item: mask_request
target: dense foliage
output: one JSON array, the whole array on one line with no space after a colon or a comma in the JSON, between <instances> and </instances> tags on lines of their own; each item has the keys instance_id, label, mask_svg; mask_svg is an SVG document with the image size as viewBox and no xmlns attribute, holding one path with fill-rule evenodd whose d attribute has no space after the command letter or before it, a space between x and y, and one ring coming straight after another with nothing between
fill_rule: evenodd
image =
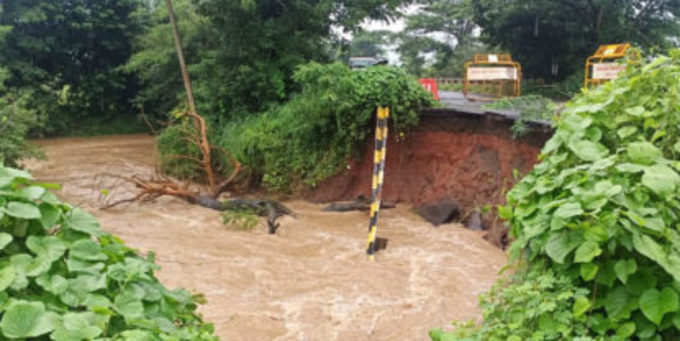
<instances>
[{"instance_id":1,"label":"dense foliage","mask_svg":"<svg viewBox=\"0 0 680 341\"><path fill-rule=\"evenodd\" d=\"M29 130L40 126L40 122L39 117L34 110L28 109L28 104L31 98L31 94L27 92L8 92L4 85L4 81L8 78L8 72L5 68L0 68L0 164L12 166L16 166L19 159L26 157L39 157L41 154L38 149L26 141L26 136Z\"/></svg>"},{"instance_id":2,"label":"dense foliage","mask_svg":"<svg viewBox=\"0 0 680 341\"><path fill-rule=\"evenodd\" d=\"M169 291L155 278L154 271L158 269L153 260L153 253L143 258L122 243L118 238L102 232L94 217L82 210L61 202L48 190L48 186L35 183L28 173L10 168L0 168L0 252L0 331L2 339L45 340L66 341L89 340L218 340L212 333L212 325L204 324L196 313L196 298L184 290Z\"/></svg>"},{"instance_id":3,"label":"dense foliage","mask_svg":"<svg viewBox=\"0 0 680 341\"><path fill-rule=\"evenodd\" d=\"M585 309L574 311L572 307L578 302L587 302L589 290L578 287L566 276L557 274L551 270L544 272L535 271L509 279L507 283L501 282L494 286L490 292L480 297L480 304L483 309L484 324L479 327L473 323L455 324L456 330L452 333L439 329L430 330L430 336L433 341L459 340L464 341L511 341L548 340L593 341L586 336L591 335L586 322Z\"/></svg>"},{"instance_id":4,"label":"dense foliage","mask_svg":"<svg viewBox=\"0 0 680 341\"><path fill-rule=\"evenodd\" d=\"M42 126L42 122L34 109L29 109L31 97L31 93L25 92L18 93L7 93L0 97L0 164L4 164L10 166L17 166L17 161L23 158L36 157L41 157L42 155L38 148L27 141L26 137L29 131ZM0 94L2 90L2 86L0 86Z\"/></svg>"},{"instance_id":5,"label":"dense foliage","mask_svg":"<svg viewBox=\"0 0 680 341\"><path fill-rule=\"evenodd\" d=\"M675 40L679 26L677 18L680 13L680 0L581 0L559 1L548 0L532 1L512 0L508 1L486 0L474 1L474 21L481 26L484 41L494 46L498 45L509 52L522 64L524 72L528 77L550 80L561 80L583 69L585 59L594 53L599 44L605 44L629 42L646 48L657 47L669 47ZM553 66L557 67L557 74L553 74Z\"/></svg>"},{"instance_id":6,"label":"dense foliage","mask_svg":"<svg viewBox=\"0 0 680 341\"><path fill-rule=\"evenodd\" d=\"M418 122L417 109L433 105L432 98L417 81L398 68L388 67L374 67L359 71L353 71L343 64L323 64L313 63L300 67L293 77L303 90L287 103L256 116L232 123L215 131L213 142L229 150L250 169L257 180L261 179L267 188L284 190L298 184L313 185L335 173L353 156L357 155L360 147L373 130L372 124L377 107L381 105L390 107L393 134L398 134ZM191 151L175 149L165 147L160 153L168 155ZM179 127L164 132L159 138L165 140L167 135L182 133Z\"/></svg>"},{"instance_id":7,"label":"dense foliage","mask_svg":"<svg viewBox=\"0 0 680 341\"><path fill-rule=\"evenodd\" d=\"M512 255L527 267L520 272L528 274L552 271L568 278L568 285L589 290L592 294L586 299L575 299L571 307L574 319L585 313L589 337L580 340L677 340L680 336L680 303L678 282L680 278L680 146L680 82L680 50L675 50L667 57L660 57L645 66L631 64L622 78L580 95L569 103L559 120L557 131L542 150L541 163L508 193L508 206L499 208L499 213L511 222L511 235L516 239L512 246ZM497 331L484 327L470 336L452 340L486 340ZM523 340L531 324L512 325L506 335L517 335ZM492 309L523 314L511 300ZM556 338L542 336L531 339L547 340L568 338L561 330ZM539 330L554 330L555 323L539 325ZM568 330L578 327L574 324L566 324Z\"/></svg>"},{"instance_id":8,"label":"dense foliage","mask_svg":"<svg viewBox=\"0 0 680 341\"><path fill-rule=\"evenodd\" d=\"M97 120L109 119L118 115L133 112L128 102L135 90L134 79L119 69L128 59L132 51L131 38L141 30L141 23L134 15L137 8L137 0L108 1L101 0L46 1L29 0L13 0L0 3L0 31L4 31L6 39L0 39L0 65L8 69L9 75L6 84L11 90L27 89L33 92L33 99L30 104L30 109L41 110L39 114L47 116L48 123L44 128L46 133L68 133L74 125Z\"/></svg>"},{"instance_id":9,"label":"dense foliage","mask_svg":"<svg viewBox=\"0 0 680 341\"><path fill-rule=\"evenodd\" d=\"M289 99L299 88L292 78L297 66L313 61L328 62L333 54L336 42L344 44L333 31L333 27L349 31L356 30L364 18L387 19L397 15L396 8L407 0L378 1L281 0L176 0L177 15L194 84L198 110L202 114L221 125L233 119L240 119L252 114L264 111ZM162 1L153 11L152 27L138 39L139 50L128 65L128 69L137 72L145 85L136 102L143 103L147 111L156 114L167 113L169 108L181 103L181 79L172 56L171 34Z\"/></svg>"},{"instance_id":10,"label":"dense foliage","mask_svg":"<svg viewBox=\"0 0 680 341\"><path fill-rule=\"evenodd\" d=\"M149 18L147 29L144 33L135 37L135 51L124 68L127 72L134 73L141 83L140 89L133 101L150 119L165 119L184 99L184 89L181 77L167 9L163 0L150 4L150 8L145 11ZM211 50L214 46L214 41L211 37L211 28L206 18L198 14L196 6L189 0L173 0L174 10L182 40L186 63L192 67L189 71L194 80L202 80L201 75L195 72L193 66L200 62L200 55L202 51Z\"/></svg>"}]
</instances>

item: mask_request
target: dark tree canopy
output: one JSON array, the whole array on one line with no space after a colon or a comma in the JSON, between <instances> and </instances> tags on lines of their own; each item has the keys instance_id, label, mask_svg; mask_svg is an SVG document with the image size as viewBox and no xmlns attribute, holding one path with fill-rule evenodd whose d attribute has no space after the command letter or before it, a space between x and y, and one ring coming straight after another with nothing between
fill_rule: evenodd
<instances>
[{"instance_id":1,"label":"dark tree canopy","mask_svg":"<svg viewBox=\"0 0 680 341\"><path fill-rule=\"evenodd\" d=\"M64 116L54 120L56 124L91 114L111 115L121 111L129 111L128 102L133 87L131 78L116 69L126 62L132 52L131 38L140 31L140 23L134 16L138 3L133 0L64 0L58 1L14 0L2 2L0 14L0 26L5 27L6 35L4 40L0 41L0 65L9 69L10 75L6 82L8 86L18 88L27 87L45 92L41 99L42 104L49 108L49 116Z\"/></svg>"},{"instance_id":2,"label":"dark tree canopy","mask_svg":"<svg viewBox=\"0 0 680 341\"><path fill-rule=\"evenodd\" d=\"M679 28L680 0L535 0L531 1L519 0L498 1L494 0L479 0L473 2L476 22L482 27L484 40L493 45L498 45L512 53L514 58L521 62L528 76L561 79L582 69L585 58L594 52L599 44L630 42L643 48L668 47L671 43L667 36L676 36ZM558 66L558 73L553 75L553 65Z\"/></svg>"},{"instance_id":3,"label":"dark tree canopy","mask_svg":"<svg viewBox=\"0 0 680 341\"><path fill-rule=\"evenodd\" d=\"M333 31L334 26L346 31L357 31L361 22L366 18L389 20L397 15L399 5L409 1L399 0L382 1L350 0L337 1L325 0L195 0L176 0L179 10L184 12L177 17L183 32L190 40L185 39L191 72L193 73L199 111L217 120L229 119L261 111L286 99L297 89L291 77L299 65L312 61L330 61L333 42L338 42ZM164 79L174 78L173 87L177 88L178 73L165 74L156 72L152 75L138 68L144 80L153 79L152 84L162 84ZM155 39L149 35L158 35L160 31L169 32L167 27L153 27L140 41L161 41L160 36ZM155 20L155 25L168 25L162 20ZM141 53L147 53L151 48L141 46Z\"/></svg>"}]
</instances>

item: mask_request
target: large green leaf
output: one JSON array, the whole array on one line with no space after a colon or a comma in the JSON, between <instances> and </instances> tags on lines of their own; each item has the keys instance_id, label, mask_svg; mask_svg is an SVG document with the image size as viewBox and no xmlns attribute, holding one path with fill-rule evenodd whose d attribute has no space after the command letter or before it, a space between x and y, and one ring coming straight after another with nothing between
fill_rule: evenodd
<instances>
[{"instance_id":1,"label":"large green leaf","mask_svg":"<svg viewBox=\"0 0 680 341\"><path fill-rule=\"evenodd\" d=\"M636 329L636 324L633 322L626 322L628 323L624 323L621 325L619 327L616 331L616 335L623 338L628 338L634 334Z\"/></svg>"},{"instance_id":2,"label":"large green leaf","mask_svg":"<svg viewBox=\"0 0 680 341\"><path fill-rule=\"evenodd\" d=\"M57 327L51 335L51 339L55 341L70 341L91 340L102 334L103 330L96 326L92 325L94 321L94 313L90 312L85 312L83 313L68 313L63 316L63 324Z\"/></svg>"},{"instance_id":3,"label":"large green leaf","mask_svg":"<svg viewBox=\"0 0 680 341\"><path fill-rule=\"evenodd\" d=\"M602 252L598 244L598 243L590 241L586 241L578 247L575 253L574 260L575 263L587 263L592 261L595 257L599 256Z\"/></svg>"},{"instance_id":4,"label":"large green leaf","mask_svg":"<svg viewBox=\"0 0 680 341\"><path fill-rule=\"evenodd\" d=\"M13 201L9 203L4 207L3 212L10 216L23 219L37 219L41 218L41 214L39 209L35 205L18 202Z\"/></svg>"},{"instance_id":5,"label":"large green leaf","mask_svg":"<svg viewBox=\"0 0 680 341\"><path fill-rule=\"evenodd\" d=\"M69 284L67 280L63 277L59 275L50 275L44 274L36 278L36 283L42 287L45 290L53 294L58 296L65 292L68 288Z\"/></svg>"},{"instance_id":6,"label":"large green leaf","mask_svg":"<svg viewBox=\"0 0 680 341\"><path fill-rule=\"evenodd\" d=\"M69 271L73 273L85 273L97 275L105 268L105 264L100 262L96 263L93 262L83 261L79 259L70 257L66 260L66 264Z\"/></svg>"},{"instance_id":7,"label":"large green leaf","mask_svg":"<svg viewBox=\"0 0 680 341\"><path fill-rule=\"evenodd\" d=\"M42 256L54 261L62 257L67 249L67 245L62 240L57 237L53 236L46 236L42 237L34 236L29 236L26 241L26 245L32 252L38 256Z\"/></svg>"},{"instance_id":8,"label":"large green leaf","mask_svg":"<svg viewBox=\"0 0 680 341\"><path fill-rule=\"evenodd\" d=\"M9 305L0 322L0 328L4 336L10 338L22 338L37 337L51 332L55 327L55 320L54 315L46 312L42 302L16 301Z\"/></svg>"},{"instance_id":9,"label":"large green leaf","mask_svg":"<svg viewBox=\"0 0 680 341\"><path fill-rule=\"evenodd\" d=\"M41 198L41 196L46 192L45 188L38 186L30 186L25 188L24 188L18 193L22 196L29 200L35 200Z\"/></svg>"},{"instance_id":10,"label":"large green leaf","mask_svg":"<svg viewBox=\"0 0 680 341\"><path fill-rule=\"evenodd\" d=\"M598 273L599 267L597 264L589 263L582 263L580 267L580 274L582 278L586 281L590 281L595 278L596 274Z\"/></svg>"},{"instance_id":11,"label":"large green leaf","mask_svg":"<svg viewBox=\"0 0 680 341\"><path fill-rule=\"evenodd\" d=\"M564 263L566 256L582 243L583 239L579 234L563 231L563 232L552 235L545 246L545 250L549 257L558 263Z\"/></svg>"},{"instance_id":12,"label":"large green leaf","mask_svg":"<svg viewBox=\"0 0 680 341\"><path fill-rule=\"evenodd\" d=\"M128 320L142 317L144 313L144 307L141 300L133 295L126 292L124 292L115 297L113 309L123 316Z\"/></svg>"},{"instance_id":13,"label":"large green leaf","mask_svg":"<svg viewBox=\"0 0 680 341\"><path fill-rule=\"evenodd\" d=\"M654 239L646 235L634 234L633 239L633 244L635 248L638 252L655 261L655 262L663 264L666 263L666 254L661 245L657 243Z\"/></svg>"},{"instance_id":14,"label":"large green leaf","mask_svg":"<svg viewBox=\"0 0 680 341\"><path fill-rule=\"evenodd\" d=\"M583 315L592 305L589 299L585 297L581 296L576 299L572 310L575 317L579 317Z\"/></svg>"},{"instance_id":15,"label":"large green leaf","mask_svg":"<svg viewBox=\"0 0 680 341\"><path fill-rule=\"evenodd\" d=\"M99 276L87 274L89 275L80 275L77 277L72 279L68 279L69 289L79 293L88 293L96 291L102 289L106 288L106 276L102 275Z\"/></svg>"},{"instance_id":16,"label":"large green leaf","mask_svg":"<svg viewBox=\"0 0 680 341\"><path fill-rule=\"evenodd\" d=\"M15 278L15 271L13 266L12 265L8 264L0 270L0 291L3 291L7 289L13 282Z\"/></svg>"},{"instance_id":17,"label":"large green leaf","mask_svg":"<svg viewBox=\"0 0 680 341\"><path fill-rule=\"evenodd\" d=\"M644 185L659 195L665 195L674 192L680 182L680 176L673 170L667 166L663 165L656 165L645 168L644 174L642 178L642 184Z\"/></svg>"},{"instance_id":18,"label":"large green leaf","mask_svg":"<svg viewBox=\"0 0 680 341\"><path fill-rule=\"evenodd\" d=\"M13 238L12 235L9 234L4 232L0 232L0 250L4 249L8 244L12 242Z\"/></svg>"},{"instance_id":19,"label":"large green leaf","mask_svg":"<svg viewBox=\"0 0 680 341\"><path fill-rule=\"evenodd\" d=\"M615 267L615 271L618 278L622 283L626 284L628 279L630 275L634 274L637 270L637 262L633 259L626 260L620 260L616 262Z\"/></svg>"},{"instance_id":20,"label":"large green leaf","mask_svg":"<svg viewBox=\"0 0 680 341\"><path fill-rule=\"evenodd\" d=\"M16 169L7 167L2 167L0 170L0 187L4 187L10 184L17 179L31 180L32 176L27 172L23 170Z\"/></svg>"},{"instance_id":21,"label":"large green leaf","mask_svg":"<svg viewBox=\"0 0 680 341\"><path fill-rule=\"evenodd\" d=\"M662 151L652 144L648 142L635 142L628 145L627 150L628 155L632 162L640 164L650 165L654 163L658 160L662 158Z\"/></svg>"},{"instance_id":22,"label":"large green leaf","mask_svg":"<svg viewBox=\"0 0 680 341\"><path fill-rule=\"evenodd\" d=\"M562 205L555 211L554 216L559 218L566 219L583 214L584 211L579 203L566 203Z\"/></svg>"},{"instance_id":23,"label":"large green leaf","mask_svg":"<svg viewBox=\"0 0 680 341\"><path fill-rule=\"evenodd\" d=\"M569 147L575 155L584 161L596 161L605 157L609 154L608 149L603 145L599 143L586 140L579 140L569 144Z\"/></svg>"},{"instance_id":24,"label":"large green leaf","mask_svg":"<svg viewBox=\"0 0 680 341\"><path fill-rule=\"evenodd\" d=\"M30 265L26 269L26 277L35 277L44 274L49 271L54 261L53 259L49 257L44 255L39 256L34 258Z\"/></svg>"},{"instance_id":25,"label":"large green leaf","mask_svg":"<svg viewBox=\"0 0 680 341\"><path fill-rule=\"evenodd\" d=\"M632 311L638 307L638 302L622 287L617 287L607 295L604 300L604 306L610 318L616 320L629 318Z\"/></svg>"},{"instance_id":26,"label":"large green leaf","mask_svg":"<svg viewBox=\"0 0 680 341\"><path fill-rule=\"evenodd\" d=\"M78 258L83 260L96 261L106 260L108 257L103 253L101 248L99 244L91 240L86 239L82 239L72 244L69 251L69 255L72 257Z\"/></svg>"},{"instance_id":27,"label":"large green leaf","mask_svg":"<svg viewBox=\"0 0 680 341\"><path fill-rule=\"evenodd\" d=\"M679 308L679 301L678 294L672 289L667 287L660 292L656 289L650 289L644 292L640 299L640 307L644 315L651 321L658 325L660 325L664 315L667 313L676 312Z\"/></svg>"},{"instance_id":28,"label":"large green leaf","mask_svg":"<svg viewBox=\"0 0 680 341\"><path fill-rule=\"evenodd\" d=\"M50 204L46 203L40 203L39 207L41 214L41 218L40 220L44 228L47 229L54 227L57 223L59 219L61 213L57 208Z\"/></svg>"},{"instance_id":29,"label":"large green leaf","mask_svg":"<svg viewBox=\"0 0 680 341\"><path fill-rule=\"evenodd\" d=\"M64 223L65 227L92 235L97 236L101 234L100 226L96 219L90 214L79 208L73 208L69 213L66 218Z\"/></svg>"}]
</instances>

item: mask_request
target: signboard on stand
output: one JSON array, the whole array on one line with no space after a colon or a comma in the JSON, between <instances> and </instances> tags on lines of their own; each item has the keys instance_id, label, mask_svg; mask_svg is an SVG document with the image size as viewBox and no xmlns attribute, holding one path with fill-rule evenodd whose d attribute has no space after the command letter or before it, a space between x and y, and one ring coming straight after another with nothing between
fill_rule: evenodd
<instances>
[{"instance_id":1,"label":"signboard on stand","mask_svg":"<svg viewBox=\"0 0 680 341\"><path fill-rule=\"evenodd\" d=\"M630 45L631 44L619 44L603 45L599 47L595 54L587 59L585 69L585 88L588 88L593 85L598 85L610 80L618 78L619 74L626 69L626 64L621 64L617 61L625 57Z\"/></svg>"},{"instance_id":2,"label":"signboard on stand","mask_svg":"<svg viewBox=\"0 0 680 341\"><path fill-rule=\"evenodd\" d=\"M465 77L463 91L464 96L469 100L491 100L507 96L514 97L519 96L521 92L521 68L520 64L512 60L511 56L507 54L477 54L472 61L465 63ZM471 94L475 88L478 91L489 91L494 93L485 93Z\"/></svg>"}]
</instances>

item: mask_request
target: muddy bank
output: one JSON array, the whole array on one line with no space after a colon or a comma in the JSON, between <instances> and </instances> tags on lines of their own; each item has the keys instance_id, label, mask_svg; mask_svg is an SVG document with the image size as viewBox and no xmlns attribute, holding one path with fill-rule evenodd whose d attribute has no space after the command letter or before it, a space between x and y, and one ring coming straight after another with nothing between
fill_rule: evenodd
<instances>
[{"instance_id":1,"label":"muddy bank","mask_svg":"<svg viewBox=\"0 0 680 341\"><path fill-rule=\"evenodd\" d=\"M414 205L428 204L447 198L456 199L465 213L488 204L503 203L503 195L514 183L513 173L524 174L531 170L543 145L551 135L548 128L535 128L531 134L517 139L513 138L510 127L514 121L487 116L455 114L441 111L422 116L421 124L402 139L392 134L388 145L383 196L385 200ZM360 195L369 196L373 163L373 142L368 140L359 160L351 161L346 170L326 181L308 196L311 200L322 202L351 199Z\"/></svg>"},{"instance_id":2,"label":"muddy bank","mask_svg":"<svg viewBox=\"0 0 680 341\"><path fill-rule=\"evenodd\" d=\"M382 212L379 235L390 240L388 248L379 254L375 263L367 262L364 251L368 220L366 212L330 213L321 211L322 206L301 202L286 203L297 212L297 218L282 218L278 236L269 236L263 221L253 232L241 232L222 224L219 213L171 198L163 198L151 203L122 206L105 212L97 209L102 199L102 189L110 190L108 195L119 198L131 195L132 188L99 179L94 176L105 172L148 175L153 172L153 140L147 136L121 136L100 138L40 140L49 159L43 162L29 162L30 169L39 180L64 184L58 194L66 200L92 211L100 220L104 229L120 236L131 246L145 252L153 249L162 268L158 273L159 278L170 287L183 287L205 294L208 303L200 308L206 319L215 323L217 333L224 340L386 340L428 340L427 332L430 328L446 325L453 319L478 319L477 295L490 287L506 259L502 252L480 238L480 234L452 224L435 229L415 215L405 206Z\"/></svg>"}]
</instances>

